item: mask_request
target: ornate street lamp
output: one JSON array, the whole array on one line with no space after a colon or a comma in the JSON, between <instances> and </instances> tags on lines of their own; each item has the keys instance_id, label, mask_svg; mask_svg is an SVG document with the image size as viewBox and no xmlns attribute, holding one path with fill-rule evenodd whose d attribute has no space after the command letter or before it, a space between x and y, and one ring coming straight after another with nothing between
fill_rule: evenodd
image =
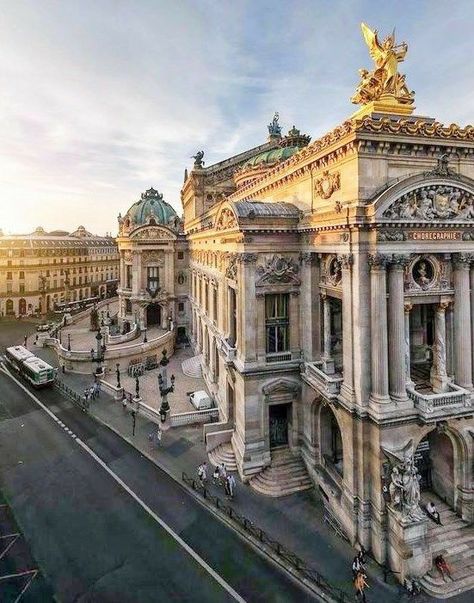
<instances>
[{"instance_id":1,"label":"ornate street lamp","mask_svg":"<svg viewBox=\"0 0 474 603\"><path fill-rule=\"evenodd\" d=\"M67 336L68 338L68 345L67 347L68 351L71 351L71 335L69 332Z\"/></svg>"},{"instance_id":2,"label":"ornate street lamp","mask_svg":"<svg viewBox=\"0 0 474 603\"><path fill-rule=\"evenodd\" d=\"M117 388L119 389L121 388L120 375L120 364L118 363L116 363L116 368L117 384Z\"/></svg>"},{"instance_id":3,"label":"ornate street lamp","mask_svg":"<svg viewBox=\"0 0 474 603\"><path fill-rule=\"evenodd\" d=\"M147 341L147 327L144 327L144 338L143 343L147 343L148 339Z\"/></svg>"},{"instance_id":4,"label":"ornate street lamp","mask_svg":"<svg viewBox=\"0 0 474 603\"><path fill-rule=\"evenodd\" d=\"M102 372L101 362L103 361L104 357L105 349L105 345L103 346L101 345L102 339L102 335L99 330L96 336L96 342L97 340L95 359L97 363L96 374L97 375L101 374ZM94 360L94 354L92 354L93 358Z\"/></svg>"},{"instance_id":5,"label":"ornate street lamp","mask_svg":"<svg viewBox=\"0 0 474 603\"><path fill-rule=\"evenodd\" d=\"M161 400L161 404L159 412L161 421L163 424L162 429L168 429L169 425L166 421L170 413L170 407L167 398L168 394L174 391L175 376L171 374L170 385L168 385L167 370L167 366L169 362L166 349L164 349L162 353L163 357L160 361L160 372L158 376L158 381Z\"/></svg>"},{"instance_id":6,"label":"ornate street lamp","mask_svg":"<svg viewBox=\"0 0 474 603\"><path fill-rule=\"evenodd\" d=\"M41 313L42 315L46 315L46 299L47 281L47 277L40 272L39 279L39 283L38 287L41 294Z\"/></svg>"}]
</instances>

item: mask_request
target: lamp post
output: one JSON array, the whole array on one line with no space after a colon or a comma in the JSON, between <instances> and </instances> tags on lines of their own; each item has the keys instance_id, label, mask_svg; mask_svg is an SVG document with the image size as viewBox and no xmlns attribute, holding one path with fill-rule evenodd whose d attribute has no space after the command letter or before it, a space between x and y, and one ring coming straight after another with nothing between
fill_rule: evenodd
<instances>
[{"instance_id":1,"label":"lamp post","mask_svg":"<svg viewBox=\"0 0 474 603\"><path fill-rule=\"evenodd\" d=\"M67 336L68 338L68 345L67 347L68 351L71 351L71 335L69 332Z\"/></svg>"},{"instance_id":2,"label":"lamp post","mask_svg":"<svg viewBox=\"0 0 474 603\"><path fill-rule=\"evenodd\" d=\"M97 363L97 367L95 373L96 375L100 375L102 372L101 362L104 360L105 345L101 345L102 339L102 335L99 330L96 336L96 343L97 341L96 347L95 360ZM92 360L94 360L94 352L92 348L91 351Z\"/></svg>"},{"instance_id":3,"label":"lamp post","mask_svg":"<svg viewBox=\"0 0 474 603\"><path fill-rule=\"evenodd\" d=\"M117 388L119 389L121 388L120 375L120 364L118 363L116 363L116 368L117 384Z\"/></svg>"},{"instance_id":4,"label":"lamp post","mask_svg":"<svg viewBox=\"0 0 474 603\"><path fill-rule=\"evenodd\" d=\"M40 272L39 279L39 285L38 287L41 294L41 315L46 315L46 299L47 281L47 277Z\"/></svg>"},{"instance_id":5,"label":"lamp post","mask_svg":"<svg viewBox=\"0 0 474 603\"><path fill-rule=\"evenodd\" d=\"M135 379L135 388L136 394L133 400L134 405L133 405L131 413L132 419L132 435L135 436L136 421L136 417L138 413L139 409L139 404L141 399L140 396L140 387L138 374Z\"/></svg>"},{"instance_id":6,"label":"lamp post","mask_svg":"<svg viewBox=\"0 0 474 603\"><path fill-rule=\"evenodd\" d=\"M147 341L147 327L144 327L144 338L143 343L147 343L148 339Z\"/></svg>"},{"instance_id":7,"label":"lamp post","mask_svg":"<svg viewBox=\"0 0 474 603\"><path fill-rule=\"evenodd\" d=\"M166 430L170 427L168 419L170 412L170 407L167 398L168 394L174 391L175 376L171 374L170 385L168 385L167 370L167 366L169 362L166 349L164 349L162 353L162 358L160 361L160 372L158 376L159 389L161 398L161 404L159 412L163 430Z\"/></svg>"}]
</instances>

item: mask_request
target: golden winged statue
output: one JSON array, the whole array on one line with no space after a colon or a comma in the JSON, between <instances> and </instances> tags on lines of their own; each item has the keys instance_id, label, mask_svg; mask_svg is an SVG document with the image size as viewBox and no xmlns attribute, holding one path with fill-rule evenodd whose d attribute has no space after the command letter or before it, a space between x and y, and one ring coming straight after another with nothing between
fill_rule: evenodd
<instances>
[{"instance_id":1,"label":"golden winged statue","mask_svg":"<svg viewBox=\"0 0 474 603\"><path fill-rule=\"evenodd\" d=\"M368 47L370 56L374 61L376 68L371 71L364 69L359 70L361 80L351 101L356 104L366 104L372 101L378 101L384 98L400 104L412 104L414 100L414 92L408 89L405 82L405 75L398 74L398 64L404 60L408 47L406 43L396 45L394 32L380 43L377 30L372 30L363 22L361 28L364 39Z\"/></svg>"}]
</instances>

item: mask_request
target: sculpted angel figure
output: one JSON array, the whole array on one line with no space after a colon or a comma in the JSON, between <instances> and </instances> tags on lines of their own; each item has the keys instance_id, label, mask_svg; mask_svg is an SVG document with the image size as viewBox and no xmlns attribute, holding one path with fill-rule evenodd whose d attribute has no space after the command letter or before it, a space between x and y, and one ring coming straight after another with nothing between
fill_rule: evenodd
<instances>
[{"instance_id":1,"label":"sculpted angel figure","mask_svg":"<svg viewBox=\"0 0 474 603\"><path fill-rule=\"evenodd\" d=\"M405 76L398 73L398 64L404 60L408 47L406 43L396 45L394 33L388 36L380 43L377 30L372 30L363 22L361 26L364 39L368 47L370 56L374 60L376 69L372 71L364 70L360 71L362 79L351 101L357 104L380 99L382 95L393 95L399 103L409 104L413 103L413 92L409 91L405 81Z\"/></svg>"}]
</instances>

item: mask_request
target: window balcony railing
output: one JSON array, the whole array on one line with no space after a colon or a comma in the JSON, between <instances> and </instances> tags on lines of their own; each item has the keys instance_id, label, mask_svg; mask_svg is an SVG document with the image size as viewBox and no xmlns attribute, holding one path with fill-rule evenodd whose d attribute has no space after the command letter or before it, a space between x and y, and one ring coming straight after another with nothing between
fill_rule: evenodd
<instances>
[{"instance_id":1,"label":"window balcony railing","mask_svg":"<svg viewBox=\"0 0 474 603\"><path fill-rule=\"evenodd\" d=\"M337 373L330 375L327 374L322 370L323 364L321 360L316 362L306 362L304 365L303 375L308 383L317 391L325 397L330 399L335 398L339 395L342 382L343 382L343 376Z\"/></svg>"},{"instance_id":2,"label":"window balcony railing","mask_svg":"<svg viewBox=\"0 0 474 603\"><path fill-rule=\"evenodd\" d=\"M292 360L292 356L291 352L278 352L274 353L267 353L266 356L266 362L268 363L285 362L290 361Z\"/></svg>"},{"instance_id":3,"label":"window balcony railing","mask_svg":"<svg viewBox=\"0 0 474 603\"><path fill-rule=\"evenodd\" d=\"M472 412L472 401L470 392L452 383L448 385L451 390L443 393L435 393L429 394L416 391L413 386L407 386L407 392L409 397L414 403L420 414L425 421L433 421L438 420L443 417L455 416L464 414L467 412Z\"/></svg>"},{"instance_id":4,"label":"window balcony railing","mask_svg":"<svg viewBox=\"0 0 474 603\"><path fill-rule=\"evenodd\" d=\"M237 352L237 348L231 345L227 340L222 338L221 341L221 350L224 355L225 360L227 363L231 363L235 361L236 356Z\"/></svg>"}]
</instances>

